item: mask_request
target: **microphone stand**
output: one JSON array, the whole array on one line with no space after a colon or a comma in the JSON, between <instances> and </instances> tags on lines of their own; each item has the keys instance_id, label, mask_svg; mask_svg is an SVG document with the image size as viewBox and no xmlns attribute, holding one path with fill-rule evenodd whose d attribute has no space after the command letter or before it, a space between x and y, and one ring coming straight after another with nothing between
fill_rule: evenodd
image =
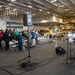
<instances>
[{"instance_id":1,"label":"microphone stand","mask_svg":"<svg viewBox=\"0 0 75 75\"><path fill-rule=\"evenodd\" d=\"M31 58L36 59L34 60L39 60L36 58L31 57L31 56L30 52L31 54L30 49L30 28L28 24L28 56L18 61L19 62L23 61L24 60L28 59L28 62L25 62L21 64L21 68L22 67L27 69L27 71L32 69L32 66L34 69L37 64L38 66L38 63L35 63L31 62Z\"/></svg>"},{"instance_id":2,"label":"microphone stand","mask_svg":"<svg viewBox=\"0 0 75 75\"><path fill-rule=\"evenodd\" d=\"M70 62L72 57L71 54L71 42L70 44Z\"/></svg>"},{"instance_id":3,"label":"microphone stand","mask_svg":"<svg viewBox=\"0 0 75 75\"><path fill-rule=\"evenodd\" d=\"M68 63L69 58L68 60L69 55L68 53L69 51L69 43L68 39L70 38L67 38L67 62L65 63L69 64Z\"/></svg>"},{"instance_id":4,"label":"microphone stand","mask_svg":"<svg viewBox=\"0 0 75 75\"><path fill-rule=\"evenodd\" d=\"M71 54L71 41L70 44L70 58L69 55L69 38L70 38L74 35L72 33L72 36L71 36L66 39L63 41L67 40L67 56L66 60L67 58L66 64L69 64L69 57L71 62L71 57L72 59Z\"/></svg>"}]
</instances>

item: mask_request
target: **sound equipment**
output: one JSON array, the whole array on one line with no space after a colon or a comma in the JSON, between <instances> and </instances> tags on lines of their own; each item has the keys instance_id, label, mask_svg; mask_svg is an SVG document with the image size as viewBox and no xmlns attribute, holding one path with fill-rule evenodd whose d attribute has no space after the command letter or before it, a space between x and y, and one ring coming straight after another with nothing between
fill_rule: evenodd
<instances>
[{"instance_id":1,"label":"sound equipment","mask_svg":"<svg viewBox=\"0 0 75 75\"><path fill-rule=\"evenodd\" d=\"M30 52L31 54L30 49L30 32L29 34L30 30L30 26L32 25L32 18L31 14L24 14L23 17L24 26L28 26L28 56L18 61L19 62L24 61L22 60L26 60L26 62L22 63L20 66L23 68L27 68L27 70L31 70L34 66L34 69L37 64L33 62L31 62L31 57L32 59ZM36 61L36 58L32 58L35 59ZM27 60L28 58L28 62ZM36 65L35 66L35 64L36 64Z\"/></svg>"},{"instance_id":2,"label":"sound equipment","mask_svg":"<svg viewBox=\"0 0 75 75\"><path fill-rule=\"evenodd\" d=\"M28 26L32 25L32 15L28 13L29 14L23 14L23 22L24 26Z\"/></svg>"},{"instance_id":3,"label":"sound equipment","mask_svg":"<svg viewBox=\"0 0 75 75\"><path fill-rule=\"evenodd\" d=\"M65 49L63 49L63 48L59 46L60 47L56 47L55 52L56 50L56 54L61 55L61 54L65 54Z\"/></svg>"}]
</instances>

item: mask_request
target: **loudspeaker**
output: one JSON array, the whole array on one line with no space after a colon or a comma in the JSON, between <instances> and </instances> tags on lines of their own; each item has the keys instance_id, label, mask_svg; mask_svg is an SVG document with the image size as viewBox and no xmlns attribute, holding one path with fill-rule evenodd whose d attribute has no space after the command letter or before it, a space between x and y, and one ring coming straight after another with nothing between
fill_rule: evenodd
<instances>
[{"instance_id":1,"label":"loudspeaker","mask_svg":"<svg viewBox=\"0 0 75 75\"><path fill-rule=\"evenodd\" d=\"M56 50L56 54L61 55L61 54L65 54L65 49L64 49L61 47L56 47L55 52Z\"/></svg>"},{"instance_id":2,"label":"loudspeaker","mask_svg":"<svg viewBox=\"0 0 75 75\"><path fill-rule=\"evenodd\" d=\"M24 26L27 26L30 25L28 26L32 25L32 15L30 14L23 14L23 22Z\"/></svg>"}]
</instances>

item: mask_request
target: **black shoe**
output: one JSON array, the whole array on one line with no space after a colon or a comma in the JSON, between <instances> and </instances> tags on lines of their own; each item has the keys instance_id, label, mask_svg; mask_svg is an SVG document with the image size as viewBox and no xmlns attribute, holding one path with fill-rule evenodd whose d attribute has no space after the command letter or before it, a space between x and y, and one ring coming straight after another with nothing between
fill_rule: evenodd
<instances>
[{"instance_id":1,"label":"black shoe","mask_svg":"<svg viewBox=\"0 0 75 75\"><path fill-rule=\"evenodd\" d=\"M24 49L19 49L19 51L22 51Z\"/></svg>"},{"instance_id":2,"label":"black shoe","mask_svg":"<svg viewBox=\"0 0 75 75\"><path fill-rule=\"evenodd\" d=\"M5 49L5 51L8 51L10 49Z\"/></svg>"},{"instance_id":3,"label":"black shoe","mask_svg":"<svg viewBox=\"0 0 75 75\"><path fill-rule=\"evenodd\" d=\"M37 47L35 46L37 45L33 46L31 47Z\"/></svg>"}]
</instances>

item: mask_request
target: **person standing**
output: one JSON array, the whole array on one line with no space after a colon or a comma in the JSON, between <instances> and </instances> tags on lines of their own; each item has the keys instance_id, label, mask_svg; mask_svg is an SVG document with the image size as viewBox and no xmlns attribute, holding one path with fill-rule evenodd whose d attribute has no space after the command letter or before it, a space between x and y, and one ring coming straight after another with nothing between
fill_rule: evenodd
<instances>
[{"instance_id":1,"label":"person standing","mask_svg":"<svg viewBox=\"0 0 75 75\"><path fill-rule=\"evenodd\" d=\"M16 40L18 40L18 35L20 34L19 30L16 30L15 32Z\"/></svg>"},{"instance_id":2,"label":"person standing","mask_svg":"<svg viewBox=\"0 0 75 75\"><path fill-rule=\"evenodd\" d=\"M9 45L10 37L9 39L10 35L8 31L8 30L7 28L4 34L4 38L5 44L5 50L9 50Z\"/></svg>"},{"instance_id":3,"label":"person standing","mask_svg":"<svg viewBox=\"0 0 75 75\"><path fill-rule=\"evenodd\" d=\"M53 40L52 37L53 39L52 33L53 33L51 28L49 32L50 36L49 34L50 42L53 42Z\"/></svg>"},{"instance_id":4,"label":"person standing","mask_svg":"<svg viewBox=\"0 0 75 75\"><path fill-rule=\"evenodd\" d=\"M9 41L12 41L13 33L11 29L9 29L9 33L10 37L9 35Z\"/></svg>"},{"instance_id":5,"label":"person standing","mask_svg":"<svg viewBox=\"0 0 75 75\"><path fill-rule=\"evenodd\" d=\"M1 44L3 35L0 29L0 51L2 49L2 45Z\"/></svg>"},{"instance_id":6,"label":"person standing","mask_svg":"<svg viewBox=\"0 0 75 75\"><path fill-rule=\"evenodd\" d=\"M31 35L32 45L34 48L36 43L35 40L36 36L35 31L34 29L31 33Z\"/></svg>"},{"instance_id":7,"label":"person standing","mask_svg":"<svg viewBox=\"0 0 75 75\"><path fill-rule=\"evenodd\" d=\"M22 33L21 31L17 37L19 45L19 49L20 51L23 50L23 46L22 37Z\"/></svg>"}]
</instances>

